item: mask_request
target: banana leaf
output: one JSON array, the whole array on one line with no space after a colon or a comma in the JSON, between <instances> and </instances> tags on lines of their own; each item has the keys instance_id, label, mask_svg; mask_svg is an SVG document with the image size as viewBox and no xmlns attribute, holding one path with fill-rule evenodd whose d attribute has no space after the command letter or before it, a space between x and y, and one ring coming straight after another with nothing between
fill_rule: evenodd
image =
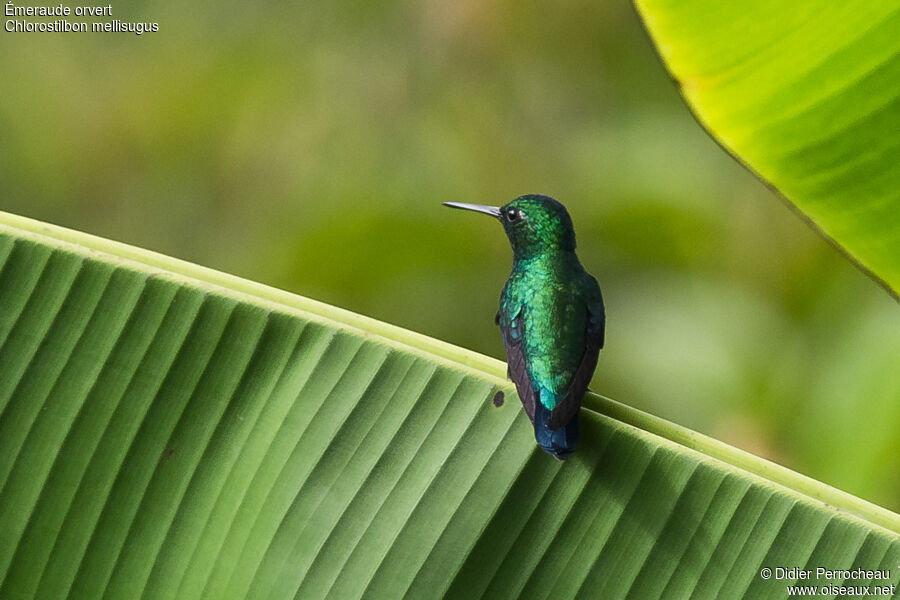
<instances>
[{"instance_id":1,"label":"banana leaf","mask_svg":"<svg viewBox=\"0 0 900 600\"><path fill-rule=\"evenodd\" d=\"M0 597L5 598L459 598L781 598L797 577L765 577L766 569L823 567L839 573L812 583L870 587L900 583L900 516L761 459L592 393L582 409L582 441L576 454L563 464L538 450L502 362L315 301L154 253L0 212ZM491 401L498 390L507 398L499 408Z\"/></svg>"},{"instance_id":2,"label":"banana leaf","mask_svg":"<svg viewBox=\"0 0 900 600\"><path fill-rule=\"evenodd\" d=\"M778 190L802 215L896 297L900 288L900 116L900 8L895 0L832 2L821 0L725 2L710 0L635 0L636 7L659 53L699 122L730 152Z\"/></svg>"}]
</instances>

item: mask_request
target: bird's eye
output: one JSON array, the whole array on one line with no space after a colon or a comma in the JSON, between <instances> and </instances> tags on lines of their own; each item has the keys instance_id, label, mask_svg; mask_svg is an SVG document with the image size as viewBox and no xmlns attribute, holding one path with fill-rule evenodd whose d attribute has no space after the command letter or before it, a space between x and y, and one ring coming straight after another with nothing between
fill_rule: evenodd
<instances>
[{"instance_id":1,"label":"bird's eye","mask_svg":"<svg viewBox=\"0 0 900 600\"><path fill-rule=\"evenodd\" d=\"M508 222L512 223L518 221L522 218L522 214L520 210L516 208L508 208L505 213L506 218Z\"/></svg>"}]
</instances>

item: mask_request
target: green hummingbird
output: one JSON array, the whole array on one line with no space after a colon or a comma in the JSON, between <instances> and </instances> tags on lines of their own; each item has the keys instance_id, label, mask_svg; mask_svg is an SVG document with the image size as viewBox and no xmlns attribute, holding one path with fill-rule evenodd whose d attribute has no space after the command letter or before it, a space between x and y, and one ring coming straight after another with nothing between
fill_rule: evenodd
<instances>
[{"instance_id":1,"label":"green hummingbird","mask_svg":"<svg viewBox=\"0 0 900 600\"><path fill-rule=\"evenodd\" d=\"M563 205L552 198L542 195L524 195L500 207L445 201L445 206L485 213L500 220L513 249L513 270L501 293L500 306L495 321L500 328L507 356L508 376L515 384L522 404L533 425L537 444L558 459L565 460L574 450L578 441L578 412L604 343L605 313L601 291L594 277L585 271L575 253L575 236L571 218Z\"/></svg>"}]
</instances>

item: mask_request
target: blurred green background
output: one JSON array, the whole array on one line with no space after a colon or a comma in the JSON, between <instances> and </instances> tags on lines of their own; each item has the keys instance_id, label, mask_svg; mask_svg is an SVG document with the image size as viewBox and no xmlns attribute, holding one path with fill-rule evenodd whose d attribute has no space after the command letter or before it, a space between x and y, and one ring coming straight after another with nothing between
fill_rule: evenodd
<instances>
[{"instance_id":1,"label":"blurred green background","mask_svg":"<svg viewBox=\"0 0 900 600\"><path fill-rule=\"evenodd\" d=\"M0 175L4 184L1 209L119 240L270 284L502 358L503 348L492 318L512 257L500 227L489 219L441 208L443 200L501 204L523 193L546 193L563 201L573 214L582 262L600 280L608 308L607 344L592 386L598 392L754 452L897 511L900 507L900 316L897 304L798 218L784 203L719 148L693 120L656 56L631 5L623 0L596 2L364 2L343 0L311 3L115 3L113 19L159 22L158 33L0 33Z\"/></svg>"}]
</instances>

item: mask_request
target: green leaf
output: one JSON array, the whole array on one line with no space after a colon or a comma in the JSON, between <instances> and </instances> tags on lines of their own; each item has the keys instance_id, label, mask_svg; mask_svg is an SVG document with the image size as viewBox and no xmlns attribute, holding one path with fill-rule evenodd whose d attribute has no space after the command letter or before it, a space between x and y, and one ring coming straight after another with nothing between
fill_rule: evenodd
<instances>
[{"instance_id":1,"label":"green leaf","mask_svg":"<svg viewBox=\"0 0 900 600\"><path fill-rule=\"evenodd\" d=\"M787 581L758 575L763 567L891 570L888 579L818 579L817 584L889 585L900 581L900 516L690 431L594 395L586 399L581 447L565 464L538 451L502 362L329 306L160 255L14 216L0 213L0 598L302 598L493 597L702 598L785 597ZM501 409L490 401L498 388L507 394Z\"/></svg>"},{"instance_id":2,"label":"green leaf","mask_svg":"<svg viewBox=\"0 0 900 600\"><path fill-rule=\"evenodd\" d=\"M775 187L819 228L896 296L900 286L900 102L900 8L895 0L763 2L717 2L713 0L635 0L636 6L662 58L699 121L728 150Z\"/></svg>"}]
</instances>

